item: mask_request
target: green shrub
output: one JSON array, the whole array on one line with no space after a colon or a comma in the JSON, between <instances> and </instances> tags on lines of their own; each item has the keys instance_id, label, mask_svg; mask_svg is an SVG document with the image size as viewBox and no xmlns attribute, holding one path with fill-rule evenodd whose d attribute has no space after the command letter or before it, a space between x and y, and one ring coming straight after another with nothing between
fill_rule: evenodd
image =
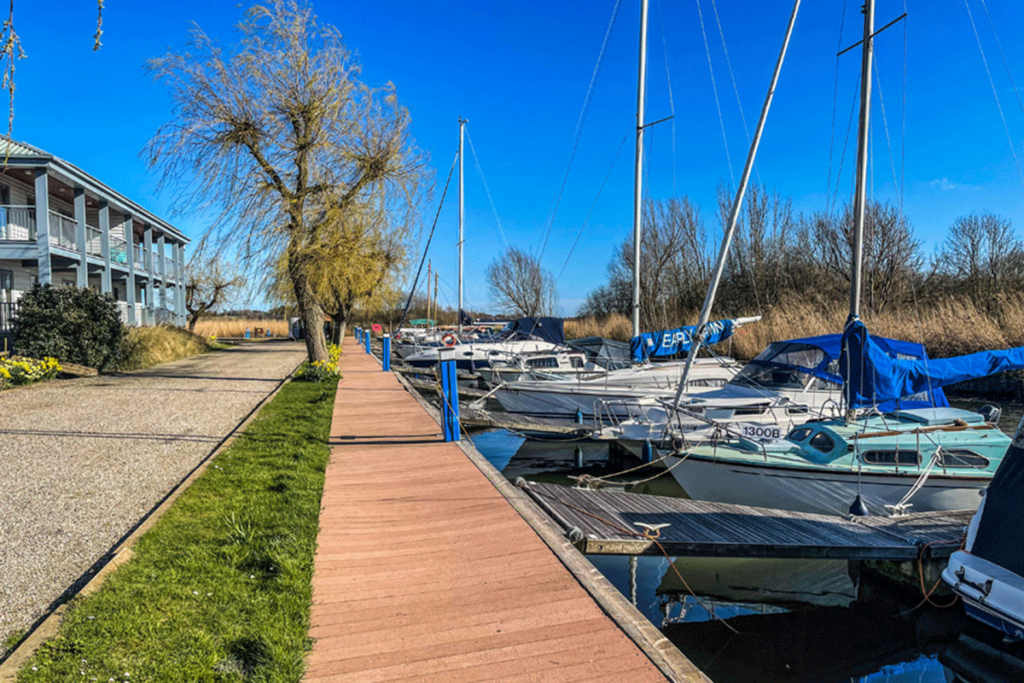
<instances>
[{"instance_id":1,"label":"green shrub","mask_svg":"<svg viewBox=\"0 0 1024 683\"><path fill-rule=\"evenodd\" d=\"M12 333L14 348L22 355L38 358L54 357L65 363L73 363L104 370L116 362L125 330L115 303L109 296L99 294L87 288L57 287L37 284L20 298L18 315L14 322Z\"/></svg>"}]
</instances>

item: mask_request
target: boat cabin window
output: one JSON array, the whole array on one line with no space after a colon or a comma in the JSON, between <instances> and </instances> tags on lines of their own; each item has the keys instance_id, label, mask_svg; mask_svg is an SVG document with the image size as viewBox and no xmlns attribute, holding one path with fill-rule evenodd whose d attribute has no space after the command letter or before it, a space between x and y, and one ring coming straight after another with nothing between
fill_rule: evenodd
<instances>
[{"instance_id":1,"label":"boat cabin window","mask_svg":"<svg viewBox=\"0 0 1024 683\"><path fill-rule=\"evenodd\" d=\"M535 368L558 368L558 362L556 358L552 357L544 357L527 360L527 366Z\"/></svg>"},{"instance_id":2,"label":"boat cabin window","mask_svg":"<svg viewBox=\"0 0 1024 683\"><path fill-rule=\"evenodd\" d=\"M723 378L700 378L687 381L687 387L706 387L715 388L724 386L727 381Z\"/></svg>"},{"instance_id":3,"label":"boat cabin window","mask_svg":"<svg viewBox=\"0 0 1024 683\"><path fill-rule=\"evenodd\" d=\"M863 462L867 464L890 465L913 465L915 466L920 464L920 455L917 451L907 450L870 450L862 453L861 458Z\"/></svg>"},{"instance_id":4,"label":"boat cabin window","mask_svg":"<svg viewBox=\"0 0 1024 683\"><path fill-rule=\"evenodd\" d=\"M942 467L961 468L974 468L983 469L989 467L989 460L983 456L973 451L965 449L942 449L939 454L938 465Z\"/></svg>"},{"instance_id":5,"label":"boat cabin window","mask_svg":"<svg viewBox=\"0 0 1024 683\"><path fill-rule=\"evenodd\" d=\"M835 448L835 442L826 432L819 432L813 436L808 443L810 446L823 453L829 453Z\"/></svg>"},{"instance_id":6,"label":"boat cabin window","mask_svg":"<svg viewBox=\"0 0 1024 683\"><path fill-rule=\"evenodd\" d=\"M786 437L790 440L799 442L805 440L810 434L813 430L810 428L805 427L801 427L794 430Z\"/></svg>"},{"instance_id":7,"label":"boat cabin window","mask_svg":"<svg viewBox=\"0 0 1024 683\"><path fill-rule=\"evenodd\" d=\"M571 367L575 369L580 369L584 367L584 362L582 358L576 357L570 357Z\"/></svg>"},{"instance_id":8,"label":"boat cabin window","mask_svg":"<svg viewBox=\"0 0 1024 683\"><path fill-rule=\"evenodd\" d=\"M756 384L769 389L804 389L811 377L810 371L817 369L826 359L826 355L822 349L812 345L799 343L784 343L771 345L757 357L745 366L730 383L745 385Z\"/></svg>"}]
</instances>

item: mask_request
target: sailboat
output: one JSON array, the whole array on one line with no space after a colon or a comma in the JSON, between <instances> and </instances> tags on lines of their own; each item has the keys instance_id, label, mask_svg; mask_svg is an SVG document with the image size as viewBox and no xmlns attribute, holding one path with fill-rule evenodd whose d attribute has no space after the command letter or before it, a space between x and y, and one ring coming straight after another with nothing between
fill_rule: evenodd
<instances>
[{"instance_id":1,"label":"sailboat","mask_svg":"<svg viewBox=\"0 0 1024 683\"><path fill-rule=\"evenodd\" d=\"M867 150L874 9L873 0L864 5L860 116L850 314L842 336L839 374L843 381L844 418L810 422L790 430L784 439L743 437L711 440L708 444L676 450L664 461L674 477L693 498L818 513L863 514L873 511L901 514L913 508L914 512L973 508L1001 462L1011 440L998 429L998 408L979 413L943 407L901 409L881 413L884 404L971 378L1024 367L1024 347L937 360L907 360L893 356L870 336L859 315L860 281L866 188Z\"/></svg>"}]
</instances>

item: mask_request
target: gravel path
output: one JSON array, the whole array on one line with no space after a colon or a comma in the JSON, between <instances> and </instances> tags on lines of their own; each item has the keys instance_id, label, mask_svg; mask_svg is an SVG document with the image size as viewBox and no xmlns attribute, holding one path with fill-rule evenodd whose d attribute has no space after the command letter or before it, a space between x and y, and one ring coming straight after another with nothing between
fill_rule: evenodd
<instances>
[{"instance_id":1,"label":"gravel path","mask_svg":"<svg viewBox=\"0 0 1024 683\"><path fill-rule=\"evenodd\" d=\"M130 529L304 359L304 345L293 342L247 344L228 351L206 354L126 375L53 382L0 393L0 643L14 631L28 627Z\"/></svg>"}]
</instances>

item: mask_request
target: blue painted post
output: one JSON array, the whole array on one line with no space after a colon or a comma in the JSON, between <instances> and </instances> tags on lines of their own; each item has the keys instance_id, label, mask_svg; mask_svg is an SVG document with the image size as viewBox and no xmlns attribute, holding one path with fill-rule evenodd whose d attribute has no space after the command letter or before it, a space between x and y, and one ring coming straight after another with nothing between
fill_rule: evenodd
<instances>
[{"instance_id":1,"label":"blue painted post","mask_svg":"<svg viewBox=\"0 0 1024 683\"><path fill-rule=\"evenodd\" d=\"M365 346L365 352L370 355L371 352L371 338L372 334L368 329L363 332L363 338Z\"/></svg>"},{"instance_id":2,"label":"blue painted post","mask_svg":"<svg viewBox=\"0 0 1024 683\"><path fill-rule=\"evenodd\" d=\"M245 338L248 339L250 338L250 328L246 328L245 331Z\"/></svg>"},{"instance_id":3,"label":"blue painted post","mask_svg":"<svg viewBox=\"0 0 1024 683\"><path fill-rule=\"evenodd\" d=\"M358 343L362 343L361 334L361 329L358 325L354 329L355 334L355 338L357 342Z\"/></svg>"},{"instance_id":4,"label":"blue painted post","mask_svg":"<svg viewBox=\"0 0 1024 683\"><path fill-rule=\"evenodd\" d=\"M454 349L446 349L439 350L440 360L442 395L442 422L444 441L460 441L460 434L457 379L455 353Z\"/></svg>"},{"instance_id":5,"label":"blue painted post","mask_svg":"<svg viewBox=\"0 0 1024 683\"><path fill-rule=\"evenodd\" d=\"M384 334L382 340L382 370L386 372L391 371L391 361L390 357L391 353L391 339L389 334Z\"/></svg>"}]
</instances>

